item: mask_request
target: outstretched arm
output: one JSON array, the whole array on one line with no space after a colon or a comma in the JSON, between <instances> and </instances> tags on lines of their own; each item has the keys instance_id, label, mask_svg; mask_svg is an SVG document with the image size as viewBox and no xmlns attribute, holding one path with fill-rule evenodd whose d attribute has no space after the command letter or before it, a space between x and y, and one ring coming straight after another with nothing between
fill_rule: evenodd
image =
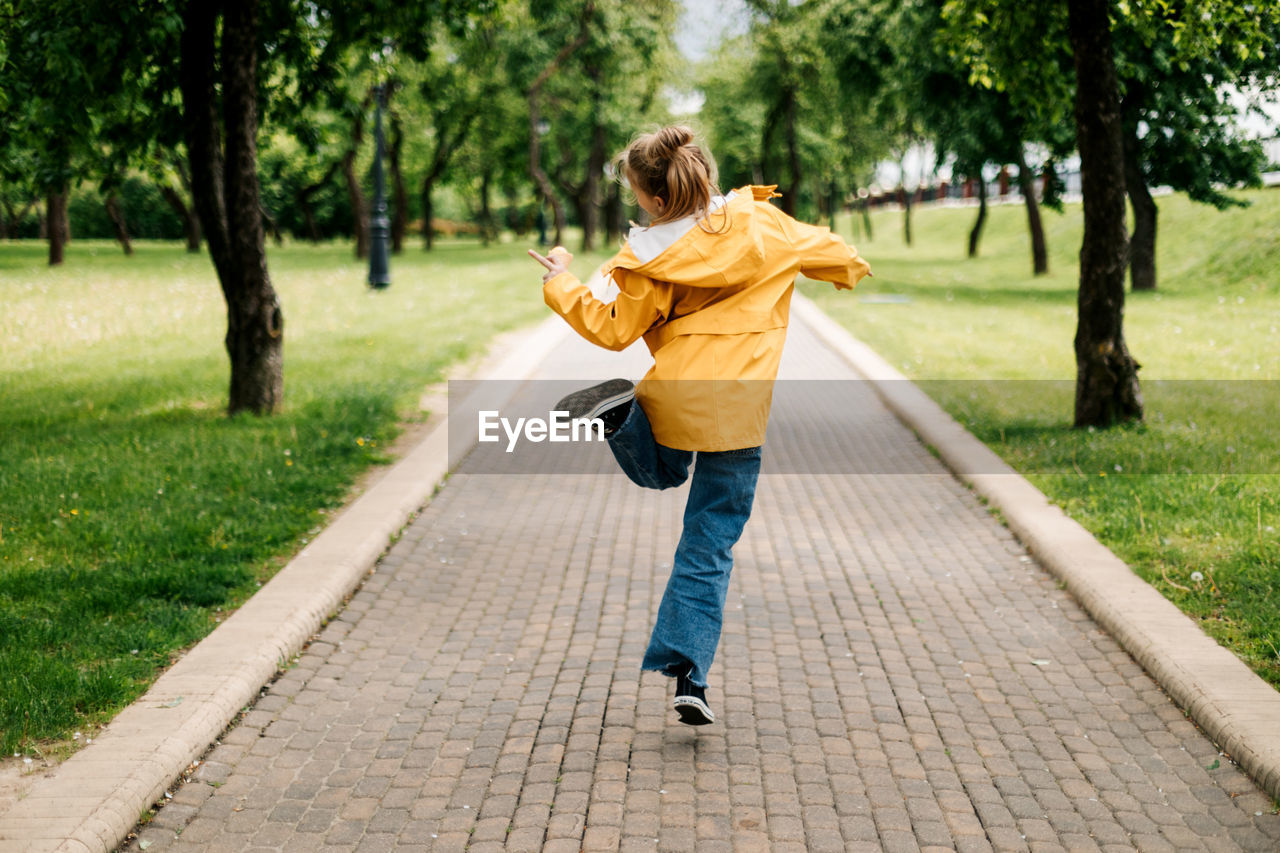
<instances>
[{"instance_id":1,"label":"outstretched arm","mask_svg":"<svg viewBox=\"0 0 1280 853\"><path fill-rule=\"evenodd\" d=\"M606 304L595 298L589 289L566 269L572 255L558 246L545 258L530 249L530 252L547 270L543 278L544 299L547 305L559 314L587 341L608 349L619 352L633 343L666 315L663 306L669 301L669 286L654 282L644 276L625 270L617 270L620 293L612 303Z\"/></svg>"},{"instance_id":2,"label":"outstretched arm","mask_svg":"<svg viewBox=\"0 0 1280 853\"><path fill-rule=\"evenodd\" d=\"M839 289L852 289L860 279L871 274L869 264L858 254L857 250L825 227L810 225L785 217L783 221L783 227L800 257L801 273L811 278L831 282Z\"/></svg>"}]
</instances>

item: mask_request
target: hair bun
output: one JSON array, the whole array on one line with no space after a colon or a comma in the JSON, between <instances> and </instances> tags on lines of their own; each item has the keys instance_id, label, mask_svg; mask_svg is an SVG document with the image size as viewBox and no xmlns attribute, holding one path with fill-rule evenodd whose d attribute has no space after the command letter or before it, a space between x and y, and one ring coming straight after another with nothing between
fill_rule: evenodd
<instances>
[{"instance_id":1,"label":"hair bun","mask_svg":"<svg viewBox=\"0 0 1280 853\"><path fill-rule=\"evenodd\" d=\"M670 159L682 147L693 142L694 134L690 128L683 126L667 126L656 132L654 150L657 155L665 159Z\"/></svg>"}]
</instances>

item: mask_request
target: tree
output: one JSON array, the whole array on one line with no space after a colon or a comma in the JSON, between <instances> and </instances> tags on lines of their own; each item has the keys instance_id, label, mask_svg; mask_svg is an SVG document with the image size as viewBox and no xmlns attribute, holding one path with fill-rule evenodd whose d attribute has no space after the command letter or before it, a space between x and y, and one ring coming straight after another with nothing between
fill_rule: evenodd
<instances>
[{"instance_id":1,"label":"tree","mask_svg":"<svg viewBox=\"0 0 1280 853\"><path fill-rule=\"evenodd\" d=\"M549 87L548 94L557 108L551 136L561 155L553 161L552 176L557 186L571 202L583 231L582 250L593 250L600 229L605 198L604 188L608 159L647 123L664 124L671 120L659 96L662 84L675 77L677 67L672 39L677 9L671 0L618 1L598 2L588 29L588 39L573 55L566 70ZM615 183L613 193L615 204L619 194Z\"/></svg>"},{"instance_id":2,"label":"tree","mask_svg":"<svg viewBox=\"0 0 1280 853\"><path fill-rule=\"evenodd\" d=\"M403 250L404 238L408 222L408 194L404 177L403 153L405 136L403 117L395 102L395 97L400 88L396 81L392 80L386 84L386 96L388 103L388 119L390 139L387 151L388 167L392 188L390 231L392 254L400 254Z\"/></svg>"},{"instance_id":3,"label":"tree","mask_svg":"<svg viewBox=\"0 0 1280 853\"><path fill-rule=\"evenodd\" d=\"M486 70L494 76L488 85L491 93L484 99L484 108L477 117L476 126L458 153L451 183L474 201L474 206L481 231L481 237L486 245L497 237L500 223L495 211L495 195L513 199L530 193L528 154L527 103L521 90L512 78L513 73L507 62L490 62ZM510 40L516 37L516 31L504 23L494 34L494 56L509 56ZM519 228L518 219L505 224ZM508 208L509 217L515 213Z\"/></svg>"},{"instance_id":4,"label":"tree","mask_svg":"<svg viewBox=\"0 0 1280 853\"><path fill-rule=\"evenodd\" d=\"M416 69L415 82L424 108L421 114L430 136L421 181L420 195L423 214L424 249L431 250L434 245L434 211L433 192L444 177L455 156L465 143L493 94L492 71L486 67L492 64L493 33L487 26L469 34L465 40L448 40L448 33L440 33L431 57Z\"/></svg>"},{"instance_id":5,"label":"tree","mask_svg":"<svg viewBox=\"0 0 1280 853\"><path fill-rule=\"evenodd\" d=\"M1167 37L1172 51L1149 62L1158 71L1165 60L1182 70L1216 53L1237 70L1254 65L1273 69L1280 8L1274 4L1255 4L1238 0L1173 0L1169 3L1113 6L1106 0L1070 0L1065 23L1059 7L1035 0L1019 3L1015 14L1011 0L948 0L948 13L953 25L952 36L962 54L974 60L974 75L1013 90L1039 91L1043 104L1056 105L1063 87L1056 76L1045 75L1041 63L1015 61L1011 43L1035 44L1042 53L1070 45L1075 70L1073 99L1077 144L1082 160L1085 218L1085 235L1081 250L1077 332L1075 342L1077 362L1076 426L1105 426L1142 417L1143 407L1137 376L1138 364L1129 353L1123 337L1124 276L1128 253L1124 222L1125 159L1121 91L1113 49L1113 14L1148 47ZM1011 32L1008 24L1020 15L1033 15L1040 24L1035 33Z\"/></svg>"},{"instance_id":6,"label":"tree","mask_svg":"<svg viewBox=\"0 0 1280 853\"><path fill-rule=\"evenodd\" d=\"M871 7L832 0L817 10L815 25L823 62L806 89L807 97L813 101L815 113L832 121L833 156L828 158L835 170L837 192L859 192L858 207L868 239L873 238L866 187L873 183L875 163L893 147L900 129L883 119L882 104L892 73L887 66L891 55L881 35L883 18L870 15ZM826 84L832 77L837 84L833 87Z\"/></svg>"},{"instance_id":7,"label":"tree","mask_svg":"<svg viewBox=\"0 0 1280 853\"><path fill-rule=\"evenodd\" d=\"M69 234L66 215L67 196L73 183L81 177L89 151L94 122L92 80L117 70L121 43L103 34L103 38L86 38L80 34L102 29L90 5L61 0L40 3L16 0L7 4L0 19L0 92L23 94L20 98L4 97L0 125L10 128L9 149L20 143L26 148L36 190L45 200L50 265L62 264Z\"/></svg>"},{"instance_id":8,"label":"tree","mask_svg":"<svg viewBox=\"0 0 1280 853\"><path fill-rule=\"evenodd\" d=\"M1084 235L1080 256L1077 329L1074 343L1077 367L1074 426L1108 427L1117 422L1141 419L1144 411L1137 373L1140 366L1129 353L1123 334L1124 277L1127 259L1124 190L1124 164L1119 95L1106 0L1068 0L1068 29L1076 67L1075 112L1084 204Z\"/></svg>"},{"instance_id":9,"label":"tree","mask_svg":"<svg viewBox=\"0 0 1280 853\"><path fill-rule=\"evenodd\" d=\"M764 99L765 113L761 126L760 161L762 174L777 176L783 192L779 205L788 215L795 215L804 175L799 143L800 95L810 51L803 50L805 34L800 26L802 11L785 0L752 0L750 7L755 13L752 31L758 48L750 76Z\"/></svg>"},{"instance_id":10,"label":"tree","mask_svg":"<svg viewBox=\"0 0 1280 853\"><path fill-rule=\"evenodd\" d=\"M556 195L542 162L542 137L550 128L543 116L543 90L570 57L589 40L591 20L595 13L595 0L586 0L577 16L576 33L553 54L536 74L526 88L526 97L528 105L530 172L541 200L551 205L554 224L554 244L561 244L566 221L563 208Z\"/></svg>"},{"instance_id":11,"label":"tree","mask_svg":"<svg viewBox=\"0 0 1280 853\"><path fill-rule=\"evenodd\" d=\"M185 163L185 156L174 154L171 161L165 158L157 158L152 164L149 172L164 199L182 223L185 235L187 252L197 253L201 250L202 236L198 214L190 200L190 181ZM173 186L176 180L178 187Z\"/></svg>"},{"instance_id":12,"label":"tree","mask_svg":"<svg viewBox=\"0 0 1280 853\"><path fill-rule=\"evenodd\" d=\"M184 9L179 80L184 104L184 125L194 197L208 245L227 305L228 325L225 342L232 366L228 411L267 414L277 410L283 398L283 311L268 275L257 171L259 17L257 0L228 5L224 10L205 0L194 0ZM220 46L216 36L221 23Z\"/></svg>"},{"instance_id":13,"label":"tree","mask_svg":"<svg viewBox=\"0 0 1280 853\"><path fill-rule=\"evenodd\" d=\"M1015 7L1012 0L949 0L946 10L948 38L954 52L972 65L971 80L1010 92L1018 114L1039 116L1052 125L1062 120L1067 103L1072 106L1077 147L1081 157L1085 226L1081 249L1075 342L1077 373L1074 422L1077 427L1103 427L1142 417L1142 402L1137 375L1139 365L1130 354L1123 337L1124 273L1128 247L1124 219L1124 181L1119 99L1109 18L1109 0L1069 0L1066 9L1047 0L1023 0ZM1054 73L1061 63L1047 59L1062 56L1068 50L1075 75ZM1029 33L1021 24L1030 15L1039 26Z\"/></svg>"},{"instance_id":14,"label":"tree","mask_svg":"<svg viewBox=\"0 0 1280 853\"><path fill-rule=\"evenodd\" d=\"M1065 109L1063 81L1069 73L1069 53L1051 50L1031 33L1023 33L1023 16L999 15L987 19L982 9L974 10L985 37L973 44L974 20L968 17L969 8L940 0L914 0L897 11L899 22L889 33L895 56L895 78L909 109L918 114L926 132L939 148L939 156L953 157L952 171L979 181L979 213L969 237L969 255L974 256L986 213L986 188L982 173L987 164L1017 165L1017 178L1027 217L1034 275L1048 273L1048 252L1029 150L1066 154L1073 142L1059 131ZM986 65L997 65L1005 76L992 76Z\"/></svg>"},{"instance_id":15,"label":"tree","mask_svg":"<svg viewBox=\"0 0 1280 853\"><path fill-rule=\"evenodd\" d=\"M760 129L760 169L766 180L777 180L782 194L778 205L790 215L796 215L801 200L824 194L818 187L805 187L805 178L812 160L805 138L809 128L822 126L822 119L809 109L814 93L828 76L827 62L818 47L819 19L817 6L796 5L786 0L748 0L747 4L753 13L751 36L755 48L748 74L749 85L755 90L764 107L764 114Z\"/></svg>"},{"instance_id":16,"label":"tree","mask_svg":"<svg viewBox=\"0 0 1280 853\"><path fill-rule=\"evenodd\" d=\"M1130 277L1134 291L1156 289L1155 253L1158 209L1148 187L1164 185L1187 193L1192 200L1222 209L1242 203L1220 191L1219 186L1258 185L1265 158L1258 142L1242 139L1234 130L1237 108L1227 97L1226 87L1272 89L1280 72L1275 24L1259 18L1255 29L1224 29L1215 43L1189 48L1183 45L1178 26L1191 10L1171 5L1158 21L1121 16L1117 22L1118 70L1121 85L1126 187L1135 218L1130 244Z\"/></svg>"},{"instance_id":17,"label":"tree","mask_svg":"<svg viewBox=\"0 0 1280 853\"><path fill-rule=\"evenodd\" d=\"M349 110L350 134L347 147L340 160L340 169L343 175L351 210L355 256L359 259L368 259L370 246L370 211L364 197L361 181L356 169L356 159L364 141L364 124L366 116L373 103L374 93L370 87L357 101L346 103Z\"/></svg>"},{"instance_id":18,"label":"tree","mask_svg":"<svg viewBox=\"0 0 1280 853\"><path fill-rule=\"evenodd\" d=\"M778 205L806 217L832 216L859 187L867 184L873 162L890 147L892 130L873 112L881 88L878 76L862 77L859 50L877 54L880 45L863 37L878 25L861 6L843 2L796 4L765 1L749 3L753 13L749 33L726 41L698 68L699 87L706 98L698 118L718 161L722 184L778 183L782 196Z\"/></svg>"},{"instance_id":19,"label":"tree","mask_svg":"<svg viewBox=\"0 0 1280 853\"><path fill-rule=\"evenodd\" d=\"M525 94L528 162L538 203L550 205L556 241L561 241L568 220L563 199L568 201L583 229L583 247L593 247L602 221L601 206L613 211L603 219L617 229L621 203L618 189L610 190L611 201L606 202L604 186L608 158L639 130L668 118L660 97L662 84L668 80L674 51L671 43L676 17L674 0L545 0L529 4L530 18L505 52L513 74Z\"/></svg>"},{"instance_id":20,"label":"tree","mask_svg":"<svg viewBox=\"0 0 1280 853\"><path fill-rule=\"evenodd\" d=\"M726 185L763 184L769 179L763 171L759 135L751 133L751 129L762 127L767 107L752 84L750 75L742 70L754 64L755 43L748 35L721 42L717 51L703 62L697 73L698 86L703 95L703 104L698 117L717 162L721 181Z\"/></svg>"}]
</instances>

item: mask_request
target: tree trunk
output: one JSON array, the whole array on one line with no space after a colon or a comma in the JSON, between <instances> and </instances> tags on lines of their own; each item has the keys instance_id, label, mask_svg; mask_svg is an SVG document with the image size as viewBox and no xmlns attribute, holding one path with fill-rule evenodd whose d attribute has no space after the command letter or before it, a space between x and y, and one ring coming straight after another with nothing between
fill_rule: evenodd
<instances>
[{"instance_id":1,"label":"tree trunk","mask_svg":"<svg viewBox=\"0 0 1280 853\"><path fill-rule=\"evenodd\" d=\"M968 257L973 258L978 256L978 248L988 211L987 199L988 195L985 181L980 174L976 182L979 202L978 215L970 232L968 242Z\"/></svg>"},{"instance_id":2,"label":"tree trunk","mask_svg":"<svg viewBox=\"0 0 1280 853\"><path fill-rule=\"evenodd\" d=\"M1125 186L1134 214L1134 228L1129 247L1129 270L1132 289L1136 291L1153 291L1157 289L1156 265L1155 254L1158 210L1148 188L1141 166L1140 142L1137 137L1136 121L1131 125L1126 121L1124 131Z\"/></svg>"},{"instance_id":3,"label":"tree trunk","mask_svg":"<svg viewBox=\"0 0 1280 853\"><path fill-rule=\"evenodd\" d=\"M49 265L54 266L63 263L65 256L65 246L68 240L66 211L67 205L67 195L65 190L61 192L50 192L47 197L46 212L49 247Z\"/></svg>"},{"instance_id":4,"label":"tree trunk","mask_svg":"<svg viewBox=\"0 0 1280 853\"><path fill-rule=\"evenodd\" d=\"M903 191L904 219L904 237L905 243L909 248L912 244L912 212L914 192L906 192L904 186Z\"/></svg>"},{"instance_id":5,"label":"tree trunk","mask_svg":"<svg viewBox=\"0 0 1280 853\"><path fill-rule=\"evenodd\" d=\"M790 179L789 192L784 195L780 202L781 209L790 216L795 216L798 197L802 181L802 171L798 140L797 91L789 85L785 91L785 131Z\"/></svg>"},{"instance_id":6,"label":"tree trunk","mask_svg":"<svg viewBox=\"0 0 1280 853\"><path fill-rule=\"evenodd\" d=\"M863 198L860 203L863 222L867 237L868 243L873 239L872 222L870 215L870 198Z\"/></svg>"},{"instance_id":7,"label":"tree trunk","mask_svg":"<svg viewBox=\"0 0 1280 853\"><path fill-rule=\"evenodd\" d=\"M423 179L422 192L424 203L424 248L430 252L434 245L433 218L431 196L435 184L444 174L453 155L462 145L469 134L470 129L482 106L478 102L473 108L459 116L453 115L452 132L446 120L450 113L439 111L434 113L433 121L436 131L436 142L430 165Z\"/></svg>"},{"instance_id":8,"label":"tree trunk","mask_svg":"<svg viewBox=\"0 0 1280 853\"><path fill-rule=\"evenodd\" d=\"M578 186L578 192L568 194L579 221L584 222L589 215L588 210L590 204L584 191ZM582 244L582 251L590 251L592 250L584 234L584 238Z\"/></svg>"},{"instance_id":9,"label":"tree trunk","mask_svg":"<svg viewBox=\"0 0 1280 853\"><path fill-rule=\"evenodd\" d=\"M600 217L600 203L599 192L600 180L607 157L606 131L602 119L602 111L599 107L599 100L597 95L597 108L593 110L594 122L591 147L588 156L582 188L582 197L580 207L581 223L583 228L582 251L587 252L594 250Z\"/></svg>"},{"instance_id":10,"label":"tree trunk","mask_svg":"<svg viewBox=\"0 0 1280 853\"><path fill-rule=\"evenodd\" d=\"M341 161L335 161L329 166L324 174L319 180L300 189L297 195L297 203L303 214L308 239L315 244L321 241L321 235L314 214L311 201L316 192L324 188L332 179L334 174L341 165Z\"/></svg>"},{"instance_id":11,"label":"tree trunk","mask_svg":"<svg viewBox=\"0 0 1280 853\"><path fill-rule=\"evenodd\" d=\"M496 232L491 205L492 165L486 158L481 177L480 194L480 214L482 245L489 246L496 236Z\"/></svg>"},{"instance_id":12,"label":"tree trunk","mask_svg":"<svg viewBox=\"0 0 1280 853\"><path fill-rule=\"evenodd\" d=\"M503 195L505 202L504 212L502 217L504 226L511 229L517 237L523 238L527 231L527 223L520 210L520 200L515 187L508 185L503 187Z\"/></svg>"},{"instance_id":13,"label":"tree trunk","mask_svg":"<svg viewBox=\"0 0 1280 853\"><path fill-rule=\"evenodd\" d=\"M310 201L310 197L306 192L306 187L298 192L297 203L304 220L304 226L307 237L312 243L318 243L320 238L318 227Z\"/></svg>"},{"instance_id":14,"label":"tree trunk","mask_svg":"<svg viewBox=\"0 0 1280 853\"><path fill-rule=\"evenodd\" d=\"M18 237L20 228L22 223L30 212L38 203L38 197L29 200L20 211L15 212L13 205L6 200L4 204L9 224L7 234L7 239L15 239Z\"/></svg>"},{"instance_id":15,"label":"tree trunk","mask_svg":"<svg viewBox=\"0 0 1280 853\"><path fill-rule=\"evenodd\" d=\"M200 252L201 234L199 219L193 207L187 205L180 193L167 183L161 182L158 186L162 196L178 216L183 223L186 239L188 252L195 253Z\"/></svg>"},{"instance_id":16,"label":"tree trunk","mask_svg":"<svg viewBox=\"0 0 1280 853\"><path fill-rule=\"evenodd\" d=\"M1018 183L1026 206L1029 230L1031 239L1033 262L1033 274L1037 276L1048 273L1047 249L1041 217L1035 193L1034 181L1031 175L1021 143L1018 143L1017 149Z\"/></svg>"},{"instance_id":17,"label":"tree trunk","mask_svg":"<svg viewBox=\"0 0 1280 853\"><path fill-rule=\"evenodd\" d=\"M433 220L434 216L432 196L433 184L429 181L424 181L421 195L423 210L423 226L424 248L427 252L434 248L434 233Z\"/></svg>"},{"instance_id":18,"label":"tree trunk","mask_svg":"<svg viewBox=\"0 0 1280 853\"><path fill-rule=\"evenodd\" d=\"M1124 171L1119 97L1109 25L1107 0L1068 0L1069 30L1077 78L1075 114L1081 166L1084 214L1084 235L1081 249L1077 331L1074 342L1077 366L1074 426L1102 428L1144 416L1137 373L1140 367L1128 351L1123 335L1124 282L1127 254L1125 226Z\"/></svg>"},{"instance_id":19,"label":"tree trunk","mask_svg":"<svg viewBox=\"0 0 1280 853\"><path fill-rule=\"evenodd\" d=\"M261 207L261 215L265 233L270 234L274 243L278 247L283 246L284 242L283 235L276 220L265 207Z\"/></svg>"},{"instance_id":20,"label":"tree trunk","mask_svg":"<svg viewBox=\"0 0 1280 853\"><path fill-rule=\"evenodd\" d=\"M194 196L187 166L180 158L175 158L177 171L181 188L187 197L192 198L192 203L187 212L186 219L187 249L189 253L199 253L203 237L199 215L194 203Z\"/></svg>"},{"instance_id":21,"label":"tree trunk","mask_svg":"<svg viewBox=\"0 0 1280 853\"><path fill-rule=\"evenodd\" d=\"M625 213L622 202L620 185L616 180L611 182L607 193L604 219L606 244L611 247L616 246L624 227Z\"/></svg>"},{"instance_id":22,"label":"tree trunk","mask_svg":"<svg viewBox=\"0 0 1280 853\"><path fill-rule=\"evenodd\" d=\"M392 181L393 203L394 208L390 224L390 232L393 254L401 254L407 225L407 193L402 168L401 157L403 145L403 129L399 112L391 111L390 118L391 142L388 153L389 170Z\"/></svg>"},{"instance_id":23,"label":"tree trunk","mask_svg":"<svg viewBox=\"0 0 1280 853\"><path fill-rule=\"evenodd\" d=\"M133 252L125 218L115 193L110 193L105 200L104 205L113 225L117 240L121 245L126 256L131 256Z\"/></svg>"},{"instance_id":24,"label":"tree trunk","mask_svg":"<svg viewBox=\"0 0 1280 853\"><path fill-rule=\"evenodd\" d=\"M369 223L369 213L355 168L356 154L362 140L363 128L363 108L360 115L356 118L351 147L345 152L341 162L341 167L346 183L352 213L355 244L355 254L358 259L368 258L370 241Z\"/></svg>"},{"instance_id":25,"label":"tree trunk","mask_svg":"<svg viewBox=\"0 0 1280 853\"><path fill-rule=\"evenodd\" d=\"M540 98L543 87L564 61L585 43L590 35L589 26L595 11L594 0L586 0L579 22L579 30L574 40L564 45L534 80L527 92L527 102L529 106L530 146L530 167L535 186L542 199L552 205L555 228L554 245L561 245L565 221L563 207L553 191L550 180L541 165L541 135L539 126L542 122Z\"/></svg>"},{"instance_id":26,"label":"tree trunk","mask_svg":"<svg viewBox=\"0 0 1280 853\"><path fill-rule=\"evenodd\" d=\"M554 192L549 178L541 164L541 140L538 126L541 122L540 107L535 96L531 93L528 101L529 105L531 133L530 138L530 154L531 172L540 200L551 205L554 227L553 245L560 245L566 222L563 206Z\"/></svg>"},{"instance_id":27,"label":"tree trunk","mask_svg":"<svg viewBox=\"0 0 1280 853\"><path fill-rule=\"evenodd\" d=\"M774 139L781 124L790 183L785 186L778 203L781 210L791 216L795 216L796 204L802 178L802 169L799 158L796 109L796 90L788 85L780 92L777 102L772 105L766 114L761 131L761 172L765 177L761 180L768 180L774 169ZM787 62L784 55L779 61Z\"/></svg>"},{"instance_id":28,"label":"tree trunk","mask_svg":"<svg viewBox=\"0 0 1280 853\"><path fill-rule=\"evenodd\" d=\"M762 184L767 180L767 176L774 174L773 163L773 142L778 123L778 105L774 104L766 114L761 129L760 152L761 152L759 173L753 179L753 183Z\"/></svg>"},{"instance_id":29,"label":"tree trunk","mask_svg":"<svg viewBox=\"0 0 1280 853\"><path fill-rule=\"evenodd\" d=\"M225 342L231 365L228 413L270 414L278 409L283 397L283 313L268 275L256 168L258 19L256 0L226 4L221 30L221 56L216 56L215 37L220 3L192 0L184 10L179 80L183 98L183 122L195 204L227 304L228 326ZM220 98L214 69L221 68Z\"/></svg>"}]
</instances>

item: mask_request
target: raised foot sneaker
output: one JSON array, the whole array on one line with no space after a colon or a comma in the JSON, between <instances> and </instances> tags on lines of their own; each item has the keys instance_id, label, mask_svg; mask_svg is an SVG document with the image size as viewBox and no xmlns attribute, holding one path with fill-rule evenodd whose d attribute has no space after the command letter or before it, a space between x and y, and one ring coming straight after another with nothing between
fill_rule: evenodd
<instances>
[{"instance_id":1,"label":"raised foot sneaker","mask_svg":"<svg viewBox=\"0 0 1280 853\"><path fill-rule=\"evenodd\" d=\"M634 383L624 379L612 379L587 388L577 391L561 399L556 405L554 411L566 411L571 420L600 418L604 422L606 433L610 433L622 424L630 410L630 405L635 396Z\"/></svg>"},{"instance_id":2,"label":"raised foot sneaker","mask_svg":"<svg viewBox=\"0 0 1280 853\"><path fill-rule=\"evenodd\" d=\"M676 694L674 700L674 708L678 714L681 722L688 725L705 725L713 723L716 718L706 702L705 693L705 688L694 684L688 677L688 672L692 670L691 666L685 673L676 677Z\"/></svg>"}]
</instances>

